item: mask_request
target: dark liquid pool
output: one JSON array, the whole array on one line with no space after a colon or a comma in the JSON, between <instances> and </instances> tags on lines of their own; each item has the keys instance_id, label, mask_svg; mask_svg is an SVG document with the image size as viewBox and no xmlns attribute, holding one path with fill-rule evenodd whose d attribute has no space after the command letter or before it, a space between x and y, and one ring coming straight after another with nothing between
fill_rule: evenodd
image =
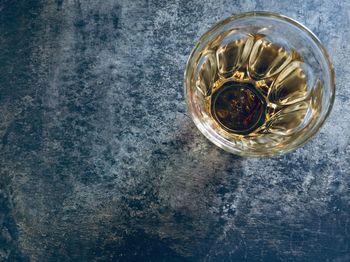
<instances>
[{"instance_id":1,"label":"dark liquid pool","mask_svg":"<svg viewBox=\"0 0 350 262\"><path fill-rule=\"evenodd\" d=\"M212 95L211 112L217 122L226 130L234 133L246 135L255 130L263 124L265 119L266 105L265 99L253 84L233 81L230 81L225 83Z\"/></svg>"}]
</instances>

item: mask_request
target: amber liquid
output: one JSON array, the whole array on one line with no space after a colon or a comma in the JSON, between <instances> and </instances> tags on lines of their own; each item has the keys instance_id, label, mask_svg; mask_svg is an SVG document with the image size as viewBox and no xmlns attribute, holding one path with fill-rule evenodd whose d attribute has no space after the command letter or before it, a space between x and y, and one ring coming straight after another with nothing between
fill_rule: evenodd
<instances>
[{"instance_id":1,"label":"amber liquid","mask_svg":"<svg viewBox=\"0 0 350 262\"><path fill-rule=\"evenodd\" d=\"M268 40L261 34L230 38L230 34L217 37L219 38L208 46L206 51L198 62L196 82L196 88L203 100L203 107L215 129L229 139L237 141L243 146L252 146L263 143L267 147L283 144L306 131L320 112L320 101L322 94L322 86L311 74L306 64L296 50L291 50L283 46Z\"/></svg>"}]
</instances>

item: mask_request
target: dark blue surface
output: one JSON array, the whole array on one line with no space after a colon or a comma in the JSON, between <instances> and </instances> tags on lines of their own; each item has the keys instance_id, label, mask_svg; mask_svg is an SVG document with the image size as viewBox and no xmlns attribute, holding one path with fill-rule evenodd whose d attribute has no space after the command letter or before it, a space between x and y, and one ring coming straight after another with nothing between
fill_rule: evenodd
<instances>
[{"instance_id":1,"label":"dark blue surface","mask_svg":"<svg viewBox=\"0 0 350 262\"><path fill-rule=\"evenodd\" d=\"M348 1L227 1L223 0L189 1L119 1L107 0L101 1L57 0L39 1L1 0L0 8L0 261L334 261L343 262L350 261L350 110L349 97L350 21ZM251 10L266 10L278 12L298 20L314 31L329 50L334 62L337 78L337 92L334 108L326 124L313 140L293 153L270 159L254 159L237 157L224 152L207 141L194 126L186 111L182 87L184 69L187 58L197 39L213 24L229 15Z\"/></svg>"}]
</instances>

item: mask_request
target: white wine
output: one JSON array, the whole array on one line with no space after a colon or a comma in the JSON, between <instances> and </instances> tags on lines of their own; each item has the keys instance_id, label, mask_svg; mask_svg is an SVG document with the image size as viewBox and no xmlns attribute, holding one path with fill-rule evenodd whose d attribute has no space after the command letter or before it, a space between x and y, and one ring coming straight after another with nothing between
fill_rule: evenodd
<instances>
[{"instance_id":1,"label":"white wine","mask_svg":"<svg viewBox=\"0 0 350 262\"><path fill-rule=\"evenodd\" d=\"M253 147L257 145L267 148L279 146L291 140L293 136L300 135L306 131L319 114L321 107L322 86L313 76L310 70L296 50L291 49L286 45L274 42L261 34L238 34L234 30L230 32L220 35L206 46L196 65L195 76L195 91L202 102L203 110L212 126L222 135L242 147Z\"/></svg>"}]
</instances>

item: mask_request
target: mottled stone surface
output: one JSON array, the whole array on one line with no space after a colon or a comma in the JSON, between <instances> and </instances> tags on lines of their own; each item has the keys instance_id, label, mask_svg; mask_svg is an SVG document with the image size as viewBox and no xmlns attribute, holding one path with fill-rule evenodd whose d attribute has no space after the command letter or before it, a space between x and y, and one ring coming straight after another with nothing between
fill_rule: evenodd
<instances>
[{"instance_id":1,"label":"mottled stone surface","mask_svg":"<svg viewBox=\"0 0 350 262\"><path fill-rule=\"evenodd\" d=\"M334 261L341 262L350 261L350 66L350 12L350 1L331 1L193 0L159 1L153 0L0 0L0 261ZM302 22L318 35L332 55L337 75L337 93L334 107L327 123L313 140L293 153L270 159L252 159L233 156L215 147L200 134L186 112L182 87L185 62L195 42L212 24L229 15L249 10L267 10L280 12Z\"/></svg>"}]
</instances>

